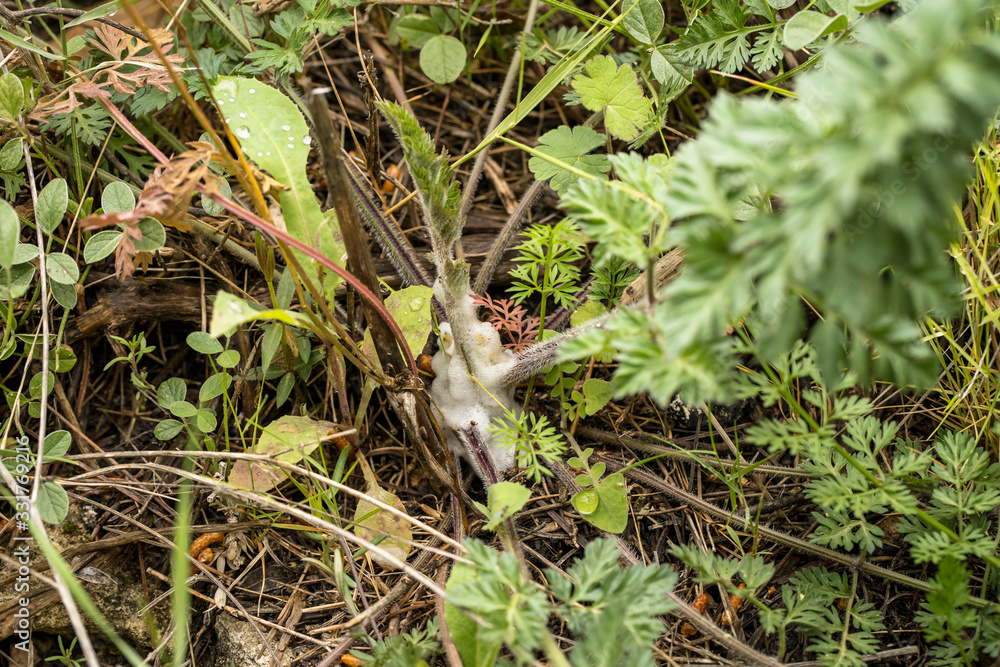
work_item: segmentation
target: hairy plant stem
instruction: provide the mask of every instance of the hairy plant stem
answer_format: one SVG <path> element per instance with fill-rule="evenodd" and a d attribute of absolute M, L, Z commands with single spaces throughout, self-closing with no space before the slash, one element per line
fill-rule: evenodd
<path fill-rule="evenodd" d="M 490 120 L 485 133 L 490 134 L 499 124 L 503 118 L 505 109 L 512 90 L 515 76 L 523 65 L 523 48 L 518 48 L 514 53 L 507 71 Z M 489 151 L 488 146 L 480 152 L 475 161 L 469 178 L 465 186 L 459 209 L 459 217 L 463 218 L 467 214 L 476 191 Z M 535 0 L 530 0 L 528 10 L 522 30 L 522 36 L 532 31 L 539 2 Z"/>

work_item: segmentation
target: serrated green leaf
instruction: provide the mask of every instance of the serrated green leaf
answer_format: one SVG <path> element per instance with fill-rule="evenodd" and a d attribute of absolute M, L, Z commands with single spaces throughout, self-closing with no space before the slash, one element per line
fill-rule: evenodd
<path fill-rule="evenodd" d="M 643 127 L 652 119 L 649 103 L 638 83 L 636 75 L 630 65 L 624 64 L 618 67 L 613 58 L 606 56 L 596 56 L 586 63 L 585 69 L 586 74 L 575 77 L 572 83 L 574 90 L 581 95 L 581 102 L 589 111 L 603 111 L 605 124 L 611 134 L 626 141 L 636 138 Z"/>
<path fill-rule="evenodd" d="M 606 155 L 586 155 L 591 151 L 604 145 L 605 136 L 585 126 L 573 127 L 561 126 L 542 135 L 539 139 L 538 151 L 570 166 L 595 175 L 604 175 L 610 171 L 610 164 Z M 578 179 L 576 175 L 539 157 L 532 157 L 529 161 L 529 167 L 538 180 L 551 179 L 550 184 L 552 188 L 561 194 Z"/>
<path fill-rule="evenodd" d="M 486 641 L 478 623 L 452 604 L 445 602 L 445 617 L 451 637 L 459 651 L 464 667 L 493 667 L 496 663 L 497 655 L 503 643 L 501 639 Z M 446 594 L 450 593 L 460 586 L 475 582 L 480 575 L 475 566 L 457 562 L 453 567 L 446 586 Z"/>
<path fill-rule="evenodd" d="M 693 80 L 693 68 L 677 54 L 677 44 L 669 44 L 656 47 L 650 55 L 650 68 L 658 82 L 667 87 L 686 87 Z"/>

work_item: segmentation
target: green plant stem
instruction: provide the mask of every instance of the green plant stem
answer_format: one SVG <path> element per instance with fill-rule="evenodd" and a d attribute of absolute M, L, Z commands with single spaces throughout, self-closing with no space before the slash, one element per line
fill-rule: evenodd
<path fill-rule="evenodd" d="M 927 582 L 887 569 L 869 563 L 861 559 L 813 544 L 809 542 L 760 525 L 756 529 L 760 536 L 798 551 L 814 555 L 851 568 L 856 568 L 868 574 L 901 584 L 925 592 L 930 592 L 934 590 L 933 586 Z M 694 508 L 725 521 L 730 521 L 735 518 L 734 514 L 670 484 L 646 472 L 632 469 L 624 472 L 629 477 L 648 487 L 665 493 Z M 999 604 L 970 595 L 969 603 L 978 608 L 1000 610 Z M 595 459 L 604 462 L 611 471 L 622 471 L 625 467 L 623 463 L 605 456 L 595 455 Z M 749 526 L 749 520 L 743 520 L 744 526 Z"/>
<path fill-rule="evenodd" d="M 563 652 L 559 648 L 551 633 L 546 630 L 542 636 L 543 649 L 551 664 L 556 667 L 572 667 L 570 663 Z"/>
<path fill-rule="evenodd" d="M 779 392 L 784 400 L 794 409 L 813 431 L 819 431 L 821 427 L 801 404 L 778 379 L 769 365 L 765 363 L 763 367 L 774 385 L 779 388 Z M 866 478 L 873 486 L 881 491 L 884 483 L 862 464 L 839 443 L 833 442 L 833 449 Z M 945 534 L 953 542 L 958 543 L 961 538 L 956 533 L 926 512 L 918 507 L 915 511 L 916 516 L 928 525 Z M 1000 568 L 1000 558 L 992 554 L 983 555 L 983 560 L 995 568 Z"/>

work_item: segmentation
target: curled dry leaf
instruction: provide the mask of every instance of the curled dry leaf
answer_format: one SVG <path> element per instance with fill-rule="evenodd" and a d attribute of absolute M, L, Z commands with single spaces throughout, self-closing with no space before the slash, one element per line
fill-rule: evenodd
<path fill-rule="evenodd" d="M 367 500 L 359 499 L 356 509 L 354 531 L 357 536 L 370 542 L 384 536 L 378 547 L 405 562 L 410 550 L 413 537 L 409 522 L 400 517 L 383 510 Z M 401 512 L 405 512 L 405 508 L 396 495 L 380 487 L 374 474 L 364 459 L 359 455 L 358 459 L 367 487 L 365 492 L 367 496 L 393 507 Z M 388 561 L 373 551 L 370 556 L 386 570 L 397 569 L 396 565 Z"/>

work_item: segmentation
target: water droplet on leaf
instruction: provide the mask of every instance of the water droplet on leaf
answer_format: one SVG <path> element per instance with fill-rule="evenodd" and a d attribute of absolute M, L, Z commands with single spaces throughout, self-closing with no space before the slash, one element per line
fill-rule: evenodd
<path fill-rule="evenodd" d="M 245 126 L 239 126 L 235 131 L 236 136 L 242 139 L 247 139 L 250 137 L 250 133 L 249 129 Z"/>
<path fill-rule="evenodd" d="M 281 128 L 282 130 L 287 132 L 291 129 L 290 125 L 284 124 L 286 125 L 282 125 Z"/>

